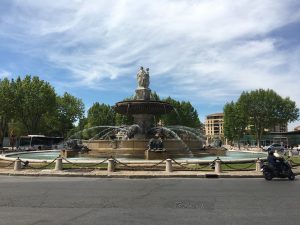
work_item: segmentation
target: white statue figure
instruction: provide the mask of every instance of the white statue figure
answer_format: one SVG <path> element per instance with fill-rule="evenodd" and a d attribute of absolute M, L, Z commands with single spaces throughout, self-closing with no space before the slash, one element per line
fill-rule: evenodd
<path fill-rule="evenodd" d="M 148 88 L 150 83 L 149 78 L 149 68 L 146 69 L 146 71 L 144 71 L 143 67 L 140 67 L 140 69 L 138 73 L 137 74 L 138 87 L 141 88 Z"/>

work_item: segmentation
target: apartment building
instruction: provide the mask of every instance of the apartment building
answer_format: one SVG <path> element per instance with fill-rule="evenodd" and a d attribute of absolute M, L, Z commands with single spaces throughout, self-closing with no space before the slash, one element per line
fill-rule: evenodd
<path fill-rule="evenodd" d="M 218 139 L 219 140 L 224 140 L 224 133 L 223 129 L 224 119 L 224 114 L 222 113 L 216 113 L 208 115 L 207 114 L 205 121 L 205 133 L 207 140 L 207 144 L 211 144 L 214 140 Z"/>

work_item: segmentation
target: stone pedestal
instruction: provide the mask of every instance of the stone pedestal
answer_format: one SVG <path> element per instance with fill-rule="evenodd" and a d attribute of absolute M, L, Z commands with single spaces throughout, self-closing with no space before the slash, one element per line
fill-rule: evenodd
<path fill-rule="evenodd" d="M 139 88 L 135 90 L 136 93 L 135 98 L 136 100 L 140 100 L 149 101 L 150 100 L 151 90 L 148 88 Z"/>
<path fill-rule="evenodd" d="M 140 131 L 139 133 L 135 135 L 135 138 L 141 139 L 145 138 L 145 133 L 152 127 L 153 121 L 154 116 L 149 114 L 140 114 L 136 115 L 133 115 L 134 121 L 134 123 L 139 125 Z"/>

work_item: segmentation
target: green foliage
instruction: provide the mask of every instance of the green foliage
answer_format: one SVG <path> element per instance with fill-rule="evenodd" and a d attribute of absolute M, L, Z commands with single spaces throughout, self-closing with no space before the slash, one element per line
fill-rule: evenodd
<path fill-rule="evenodd" d="M 66 136 L 66 132 L 74 127 L 74 123 L 78 120 L 82 118 L 84 113 L 84 105 L 81 99 L 79 99 L 65 92 L 63 96 L 62 97 L 58 96 L 57 97 L 56 102 L 57 100 L 57 109 L 56 107 L 57 112 L 56 113 L 60 131 L 62 136 Z"/>
<path fill-rule="evenodd" d="M 14 95 L 12 87 L 12 83 L 6 78 L 2 80 L 0 80 L 0 138 L 1 142 L 0 144 L 2 144 L 3 137 L 8 134 L 8 125 L 9 121 L 13 118 L 14 114 L 14 106 L 15 104 L 13 96 Z"/>
<path fill-rule="evenodd" d="M 160 98 L 156 92 L 152 92 L 154 93 L 151 93 L 150 99 L 156 101 L 160 101 Z"/>
<path fill-rule="evenodd" d="M 174 107 L 175 111 L 172 112 L 161 116 L 160 118 L 166 126 L 167 125 L 182 125 L 197 128 L 201 126 L 200 121 L 198 117 L 198 114 L 196 110 L 191 104 L 190 102 L 186 102 L 184 101 L 180 102 L 175 100 L 170 97 L 167 98 L 162 101 L 164 101 L 170 104 Z"/>
<path fill-rule="evenodd" d="M 88 122 L 88 127 L 98 126 L 105 125 L 115 125 L 115 113 L 112 107 L 108 105 L 104 104 L 101 104 L 97 102 L 95 103 L 94 103 L 92 107 L 88 110 L 88 114 L 87 118 Z"/>
<path fill-rule="evenodd" d="M 229 128 L 229 124 L 234 126 L 237 124 L 232 120 L 237 120 L 241 119 L 247 122 L 249 127 L 251 131 L 255 136 L 258 144 L 260 145 L 260 141 L 262 136 L 266 129 L 269 129 L 279 124 L 283 124 L 297 120 L 299 116 L 299 110 L 296 106 L 295 102 L 292 101 L 288 98 L 283 98 L 276 93 L 272 90 L 267 90 L 259 89 L 254 91 L 248 92 L 243 92 L 238 100 L 236 104 L 237 104 L 239 109 L 234 113 L 238 113 L 238 119 L 234 117 L 234 119 L 230 118 L 234 110 L 230 104 L 225 105 L 224 110 L 225 114 L 224 119 L 224 127 L 226 123 L 225 132 L 229 139 L 234 137 L 232 136 L 237 136 L 238 131 L 233 131 Z M 240 130 L 243 127 L 240 125 Z M 241 121 L 236 123 L 239 124 Z"/>
<path fill-rule="evenodd" d="M 0 139 L 2 140 L 3 135 L 9 135 L 8 129 L 15 132 L 13 133 L 18 136 L 28 134 L 42 134 L 60 136 L 58 135 L 66 136 L 66 132 L 74 128 L 74 123 L 79 119 L 83 117 L 84 107 L 82 100 L 78 99 L 67 93 L 66 93 L 61 97 L 56 95 L 53 87 L 49 83 L 42 80 L 35 76 L 33 77 L 27 75 L 23 80 L 19 76 L 16 81 L 6 79 L 0 80 Z"/>
<path fill-rule="evenodd" d="M 36 134 L 39 130 L 39 126 L 43 116 L 47 113 L 52 113 L 55 111 L 56 101 L 56 95 L 54 90 L 52 86 L 47 82 L 40 80 L 37 76 L 32 77 L 28 75 L 22 81 L 19 76 L 14 84 L 15 110 L 15 115 L 18 120 L 22 122 L 26 129 L 28 134 Z"/>
<path fill-rule="evenodd" d="M 116 113 L 115 116 L 115 123 L 117 126 L 124 125 L 130 125 L 134 123 L 134 121 L 133 117 L 129 115 L 129 116 L 122 115 L 118 113 Z"/>
<path fill-rule="evenodd" d="M 79 119 L 78 125 L 74 127 L 70 130 L 69 131 L 67 135 L 67 137 L 75 138 L 80 139 L 88 139 L 88 136 L 84 135 L 87 133 L 83 130 L 88 127 L 88 122 L 87 118 L 83 117 Z"/>
<path fill-rule="evenodd" d="M 243 136 L 246 128 L 248 124 L 248 120 L 247 117 L 241 109 L 241 105 L 238 103 L 230 102 L 232 103 L 227 103 L 224 107 L 224 136 L 230 141 L 239 141 Z"/>

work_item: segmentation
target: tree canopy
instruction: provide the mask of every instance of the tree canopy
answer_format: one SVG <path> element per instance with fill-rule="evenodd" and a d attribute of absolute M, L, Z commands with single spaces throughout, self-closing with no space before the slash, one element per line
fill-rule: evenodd
<path fill-rule="evenodd" d="M 2 80 L 0 80 L 0 127 L 0 139 L 1 141 L 6 134 L 7 134 L 8 130 L 8 124 L 13 117 L 14 117 L 15 111 L 14 112 L 15 106 L 15 99 L 11 97 L 14 95 L 11 82 L 6 78 Z"/>
<path fill-rule="evenodd" d="M 260 146 L 261 137 L 265 131 L 277 125 L 295 121 L 299 118 L 299 110 L 296 106 L 296 103 L 288 98 L 283 98 L 274 91 L 269 89 L 267 90 L 261 89 L 248 92 L 243 92 L 236 103 L 230 103 L 225 105 L 224 110 L 225 115 L 224 116 L 224 135 L 228 138 L 232 140 L 233 136 L 237 137 L 239 132 L 247 127 L 247 129 L 251 131 L 255 136 L 258 144 Z M 241 122 L 244 121 L 248 123 L 246 127 L 244 127 L 245 124 Z"/>
<path fill-rule="evenodd" d="M 82 119 L 83 118 L 84 112 L 84 105 L 81 99 L 79 99 L 65 92 L 63 96 L 57 96 L 56 102 L 57 101 L 56 115 L 58 122 L 58 128 L 62 136 L 66 136 L 67 132 L 73 128 L 73 124 L 78 120 Z"/>
<path fill-rule="evenodd" d="M 102 104 L 101 104 L 98 102 L 97 102 L 92 105 L 92 106 L 88 111 L 87 115 L 88 127 L 98 126 L 103 125 L 115 125 L 115 113 L 113 109 L 110 105 Z"/>
<path fill-rule="evenodd" d="M 180 102 L 171 98 L 172 97 L 168 97 L 168 98 L 162 100 L 170 104 L 174 107 L 175 110 L 170 113 L 161 116 L 160 118 L 165 125 L 182 125 L 190 127 L 197 128 L 201 126 L 200 119 L 199 121 L 197 110 L 192 106 L 190 102 L 188 102 L 184 101 Z"/>
<path fill-rule="evenodd" d="M 19 76 L 15 83 L 13 83 L 14 88 L 15 106 L 16 107 L 15 114 L 17 119 L 22 122 L 26 129 L 28 134 L 33 134 L 38 133 L 39 125 L 44 114 L 48 113 L 52 113 L 55 111 L 56 101 L 56 95 L 53 87 L 47 82 L 40 80 L 37 76 L 32 77 L 28 75 L 22 80 Z"/>
<path fill-rule="evenodd" d="M 224 107 L 224 125 L 223 130 L 224 128 L 224 136 L 230 141 L 237 141 L 239 144 L 239 140 L 243 137 L 244 133 L 245 130 L 248 124 L 248 119 L 241 109 L 240 103 L 236 103 L 232 102 L 231 103 L 227 103 Z"/>
<path fill-rule="evenodd" d="M 9 136 L 12 131 L 15 135 L 40 134 L 60 136 L 61 135 L 66 136 L 66 132 L 74 127 L 75 122 L 83 116 L 84 110 L 84 106 L 81 100 L 67 93 L 66 93 L 61 97 L 56 94 L 54 88 L 49 83 L 39 79 L 39 77 L 27 75 L 22 80 L 19 76 L 16 80 L 10 80 L 6 78 L 0 80 L 0 139 L 2 143 L 3 136 Z"/>

